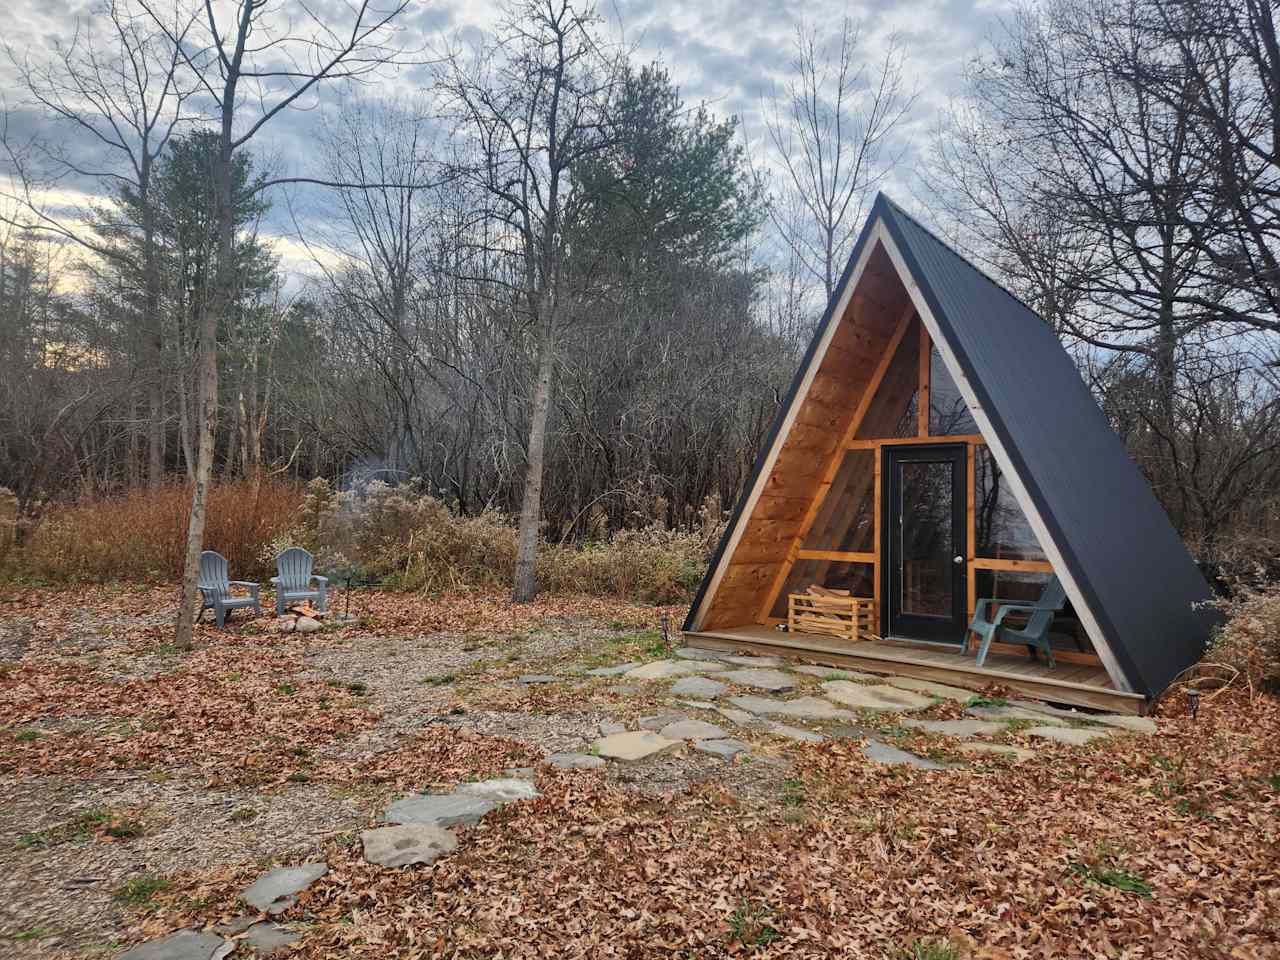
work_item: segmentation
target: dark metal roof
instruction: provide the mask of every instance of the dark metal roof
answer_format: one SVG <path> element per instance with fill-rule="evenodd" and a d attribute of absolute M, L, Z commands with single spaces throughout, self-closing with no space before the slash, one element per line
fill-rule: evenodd
<path fill-rule="evenodd" d="M 1160 693 L 1177 674 L 1200 658 L 1215 614 L 1192 607 L 1212 594 L 1157 500 L 1102 413 L 1055 333 L 1028 307 L 881 194 L 877 199 L 838 287 L 802 363 L 687 618 L 684 629 L 692 629 L 692 621 L 757 480 L 824 330 L 877 220 L 883 220 L 999 439 L 1123 672 L 1135 691 L 1151 696 Z"/>
<path fill-rule="evenodd" d="M 1004 448 L 1134 691 L 1154 696 L 1201 655 L 1215 615 L 1192 605 L 1210 598 L 1212 592 L 1150 488 L 1111 427 L 1052 328 L 1033 312 L 884 196 L 878 198 L 870 220 L 881 214 Z"/>

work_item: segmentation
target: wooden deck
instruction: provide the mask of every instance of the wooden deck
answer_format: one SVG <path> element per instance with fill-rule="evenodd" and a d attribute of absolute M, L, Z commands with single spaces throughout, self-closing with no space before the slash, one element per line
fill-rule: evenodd
<path fill-rule="evenodd" d="M 1148 705 L 1144 696 L 1115 689 L 1103 667 L 1060 662 L 1053 670 L 1037 660 L 1015 656 L 990 654 L 983 668 L 977 668 L 974 657 L 946 647 L 890 641 L 863 641 L 849 644 L 827 636 L 782 632 L 760 624 L 684 634 L 686 641 L 694 647 L 776 654 L 830 666 L 920 678 L 976 689 L 995 682 L 1035 699 L 1126 714 L 1142 714 Z"/>

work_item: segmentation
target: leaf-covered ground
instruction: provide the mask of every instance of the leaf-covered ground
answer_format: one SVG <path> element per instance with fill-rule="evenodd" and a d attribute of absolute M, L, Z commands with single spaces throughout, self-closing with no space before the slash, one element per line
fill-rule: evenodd
<path fill-rule="evenodd" d="M 539 800 L 508 806 L 459 833 L 459 850 L 429 866 L 385 871 L 362 862 L 356 837 L 392 798 L 534 764 L 548 751 L 582 749 L 601 721 L 677 709 L 665 685 L 572 676 L 570 669 L 662 656 L 661 619 L 679 612 L 592 599 L 553 598 L 519 609 L 496 597 L 421 598 L 369 593 L 352 601 L 359 620 L 309 635 L 273 633 L 268 618 L 202 632 L 194 653 L 168 646 L 173 595 L 160 590 L 55 592 L 8 587 L 0 601 L 0 954 L 21 957 L 112 956 L 128 944 L 236 914 L 235 894 L 270 865 L 324 857 L 332 868 L 283 919 L 306 934 L 288 957 L 1266 957 L 1280 953 L 1280 703 L 1228 692 L 1205 703 L 1194 722 L 1177 697 L 1162 704 L 1158 735 L 1118 736 L 1083 747 L 1038 745 L 1034 760 L 960 757 L 954 742 L 906 729 L 891 714 L 865 718 L 881 736 L 906 749 L 964 765 L 936 772 L 871 763 L 855 737 L 802 746 L 738 728 L 753 754 L 730 764 L 692 752 L 605 771 L 538 770 Z M 515 677 L 536 671 L 564 678 L 542 687 L 519 684 Z M 945 702 L 918 716 L 959 717 L 962 705 Z M 1005 739 L 1031 745 L 1016 728 Z"/>

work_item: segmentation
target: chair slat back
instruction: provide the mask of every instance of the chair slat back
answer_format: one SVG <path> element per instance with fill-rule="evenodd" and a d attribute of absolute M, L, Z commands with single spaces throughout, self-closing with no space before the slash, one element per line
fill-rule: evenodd
<path fill-rule="evenodd" d="M 1045 611 L 1054 613 L 1063 611 L 1066 601 L 1065 589 L 1058 577 L 1054 575 L 1047 583 L 1040 597 L 1034 605 L 1037 611 Z"/>
<path fill-rule="evenodd" d="M 200 558 L 198 586 L 204 589 L 217 591 L 222 596 L 230 593 L 228 566 L 226 559 L 216 551 L 203 551 Z"/>
<path fill-rule="evenodd" d="M 281 587 L 287 590 L 299 590 L 308 588 L 313 570 L 313 556 L 303 548 L 291 547 L 277 555 L 277 572 Z"/>
<path fill-rule="evenodd" d="M 1048 609 L 1037 609 L 1030 617 L 1025 626 L 1019 632 L 1034 637 L 1043 636 L 1051 625 L 1055 617 L 1055 611 Z"/>

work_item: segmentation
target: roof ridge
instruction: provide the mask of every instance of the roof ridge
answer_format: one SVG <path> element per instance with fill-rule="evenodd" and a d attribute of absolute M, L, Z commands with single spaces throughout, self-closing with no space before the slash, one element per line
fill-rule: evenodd
<path fill-rule="evenodd" d="M 1047 322 L 1041 314 L 1021 297 L 1009 290 L 1007 286 L 994 278 L 989 272 L 977 264 L 969 257 L 959 251 L 885 193 L 881 192 L 879 196 L 893 212 L 909 221 L 955 257 L 963 262 L 993 286 L 1043 322 Z"/>

